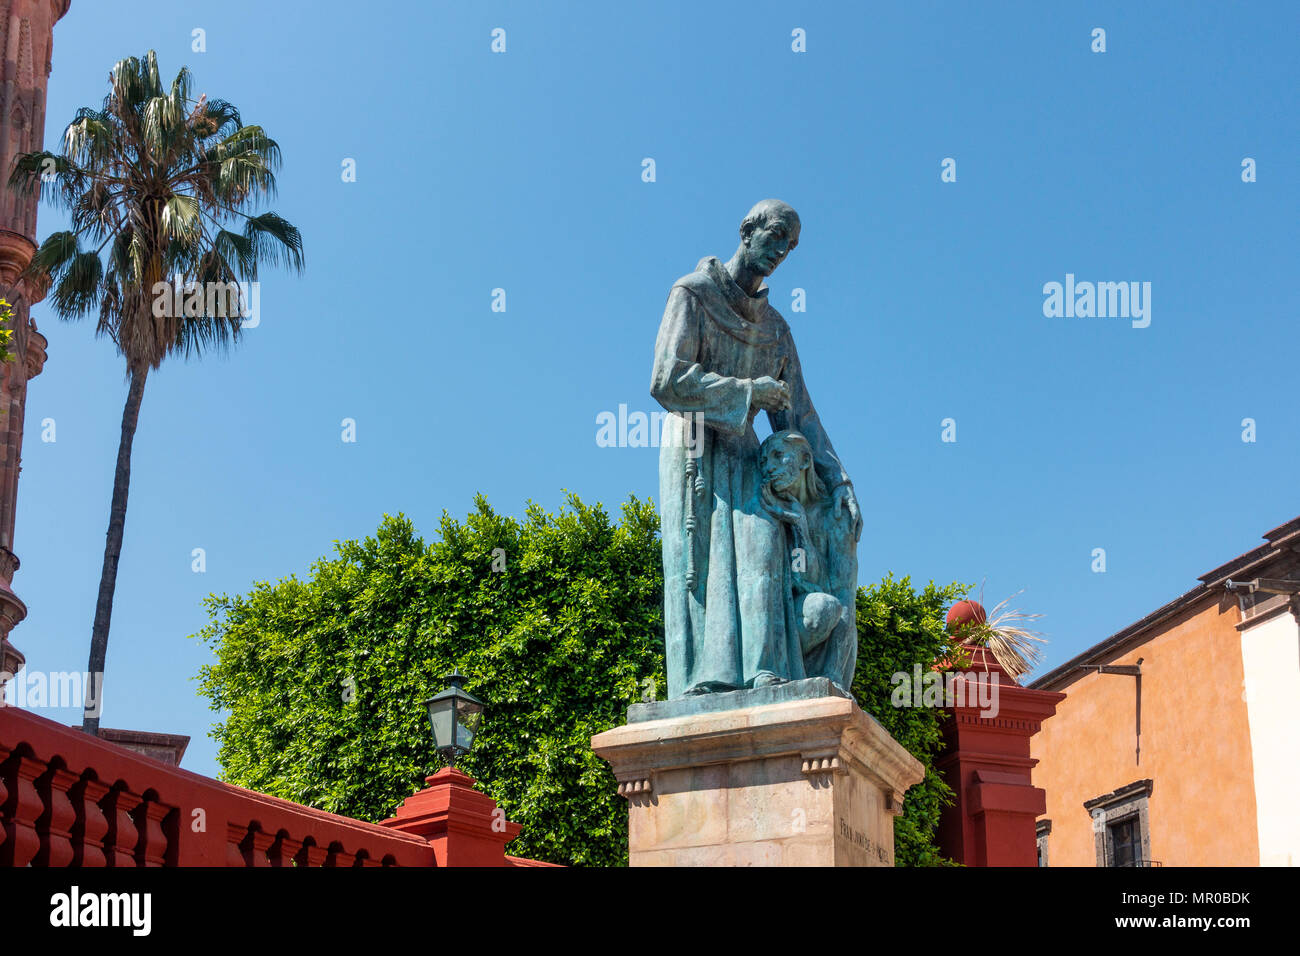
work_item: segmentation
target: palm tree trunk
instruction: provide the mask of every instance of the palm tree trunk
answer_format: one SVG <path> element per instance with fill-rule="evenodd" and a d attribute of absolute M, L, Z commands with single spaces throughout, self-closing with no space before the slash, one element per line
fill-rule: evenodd
<path fill-rule="evenodd" d="M 148 370 L 147 364 L 131 372 L 129 391 L 123 413 L 110 515 L 94 621 L 88 666 L 87 693 L 83 716 L 82 731 L 98 737 L 100 715 L 103 699 L 103 681 L 106 653 L 118 566 L 122 546 L 130 480 L 131 451 Z"/>

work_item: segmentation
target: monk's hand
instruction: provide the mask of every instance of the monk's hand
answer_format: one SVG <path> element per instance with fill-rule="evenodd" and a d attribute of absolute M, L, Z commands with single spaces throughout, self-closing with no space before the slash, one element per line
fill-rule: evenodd
<path fill-rule="evenodd" d="M 752 405 L 760 409 L 774 412 L 789 409 L 791 401 L 789 386 L 784 382 L 775 379 L 770 376 L 762 376 L 751 381 L 752 389 Z"/>
<path fill-rule="evenodd" d="M 838 516 L 846 515 L 852 523 L 855 541 L 860 540 L 863 528 L 863 520 L 857 500 L 851 484 L 842 484 L 834 489 L 832 501 L 832 513 Z"/>

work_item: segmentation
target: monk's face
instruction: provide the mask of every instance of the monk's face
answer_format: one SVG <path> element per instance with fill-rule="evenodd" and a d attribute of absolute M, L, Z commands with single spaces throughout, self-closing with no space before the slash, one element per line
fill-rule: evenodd
<path fill-rule="evenodd" d="M 769 482 L 774 490 L 780 493 L 786 493 L 794 486 L 811 462 L 810 457 L 805 449 L 795 444 L 778 439 L 766 444 L 763 453 L 762 469 L 764 481 Z"/>
<path fill-rule="evenodd" d="M 784 218 L 774 217 L 754 228 L 749 237 L 747 245 L 747 258 L 751 267 L 762 276 L 769 276 L 786 257 L 796 240 L 789 224 Z"/>

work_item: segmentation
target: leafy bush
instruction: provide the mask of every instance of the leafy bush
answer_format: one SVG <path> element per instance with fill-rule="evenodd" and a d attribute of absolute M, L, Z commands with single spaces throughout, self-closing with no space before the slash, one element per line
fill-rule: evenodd
<path fill-rule="evenodd" d="M 897 581 L 889 574 L 880 583 L 858 589 L 857 611 L 859 650 L 852 692 L 861 706 L 927 767 L 924 781 L 906 791 L 903 813 L 895 819 L 895 863 L 900 866 L 950 865 L 937 849 L 935 834 L 942 808 L 952 802 L 952 791 L 934 768 L 934 762 L 943 749 L 941 726 L 945 716 L 943 710 L 921 707 L 901 708 L 891 705 L 893 673 L 912 673 L 914 665 L 920 664 L 925 672 L 953 649 L 944 624 L 948 604 L 964 596 L 968 588 L 955 583 L 939 588 L 931 581 L 918 594 L 907 577 Z"/>
<path fill-rule="evenodd" d="M 214 728 L 224 780 L 340 814 L 375 821 L 391 814 L 436 766 L 423 701 L 442 687 L 454 666 L 467 676 L 465 687 L 489 705 L 472 753 L 458 762 L 523 830 L 509 850 L 518 855 L 574 865 L 619 865 L 627 861 L 627 810 L 608 765 L 590 751 L 590 736 L 623 723 L 629 703 L 665 693 L 661 556 L 654 504 L 631 498 L 613 523 L 600 506 L 587 506 L 574 497 L 554 516 L 531 504 L 521 520 L 497 514 L 481 496 L 463 524 L 444 514 L 438 540 L 426 546 L 407 518 L 386 516 L 373 538 L 336 543 L 336 555 L 314 563 L 310 579 L 257 584 L 247 595 L 212 595 L 204 602 L 211 620 L 198 636 L 213 647 L 217 661 L 201 670 L 201 691 L 225 719 Z M 938 744 L 938 713 L 890 707 L 890 673 L 941 656 L 943 603 L 957 588 L 911 590 L 908 582 L 887 580 L 859 593 L 860 658 L 853 691 L 866 708 L 928 767 Z M 939 862 L 932 835 L 946 787 L 933 775 L 907 795 L 905 814 L 896 821 L 897 860 L 901 865 Z"/>
<path fill-rule="evenodd" d="M 510 852 L 563 864 L 610 865 L 626 861 L 626 808 L 609 767 L 590 750 L 590 736 L 623 722 L 627 706 L 653 685 L 658 697 L 665 693 L 662 647 L 662 586 L 657 515 L 651 503 L 625 503 L 619 524 L 575 498 L 554 517 L 531 505 L 522 521 L 497 515 L 482 497 L 464 524 L 443 516 L 439 540 L 427 547 L 405 517 L 385 517 L 374 538 L 337 544 L 337 557 L 316 562 L 310 580 L 259 584 L 247 596 L 207 598 L 211 623 L 198 635 L 214 645 L 218 662 L 202 670 L 202 691 L 228 715 L 216 731 L 225 780 L 344 815 L 375 821 L 389 815 L 437 765 L 422 701 L 441 689 L 454 666 L 467 675 L 466 689 L 490 705 L 473 751 L 459 763 L 523 830 Z"/>
<path fill-rule="evenodd" d="M 14 334 L 12 325 L 14 314 L 11 305 L 4 299 L 0 297 L 0 362 L 11 360 L 10 348 Z"/>

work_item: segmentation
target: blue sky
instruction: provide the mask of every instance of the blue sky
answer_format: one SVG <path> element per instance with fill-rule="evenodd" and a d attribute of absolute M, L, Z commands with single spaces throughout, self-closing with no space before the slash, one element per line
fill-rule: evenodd
<path fill-rule="evenodd" d="M 1044 614 L 1049 668 L 1153 610 L 1299 512 L 1300 403 L 1296 400 L 1299 8 L 1293 4 L 1119 3 L 695 3 L 95 2 L 77 0 L 55 31 L 45 142 L 53 146 L 77 107 L 101 102 L 113 61 L 154 48 L 167 75 L 188 64 L 199 91 L 231 100 L 280 142 L 285 160 L 274 208 L 303 230 L 307 272 L 263 276 L 260 323 L 230 357 L 170 363 L 150 378 L 142 407 L 109 651 L 104 725 L 192 735 L 186 767 L 215 774 L 214 715 L 196 693 L 203 597 L 304 571 L 337 540 L 372 533 L 384 513 L 404 512 L 430 537 L 443 510 L 462 517 L 481 490 L 499 510 L 519 514 L 529 498 L 554 509 L 567 489 L 614 509 L 630 494 L 657 498 L 657 449 L 597 447 L 596 416 L 624 404 L 646 412 L 652 347 L 668 289 L 704 255 L 730 256 L 742 214 L 761 197 L 786 199 L 803 217 L 801 245 L 770 279 L 772 301 L 792 324 L 813 398 L 862 500 L 861 581 L 894 574 L 982 583 L 987 605 L 1025 589 L 1015 604 Z M 125 386 L 121 359 L 85 325 L 63 324 L 41 303 L 33 314 L 50 343 L 48 364 L 29 392 L 15 548 L 23 563 L 13 586 L 31 610 L 12 638 L 36 671 L 85 669 Z M 1082 280 L 1151 282 L 1151 323 L 1043 316 L 1044 283 Z M 39 238 L 60 227 L 59 213 L 43 207 Z M 191 572 L 192 549 L 206 549 L 207 573 Z M 1242 158 L 1256 160 L 1258 182 L 1242 183 Z M 957 182 L 940 182 L 944 158 L 956 159 Z M 1091 52 L 1093 28 L 1106 29 L 1106 53 Z M 506 53 L 489 50 L 495 27 L 506 29 Z M 343 418 L 356 419 L 357 442 L 341 441 Z M 792 289 L 805 289 L 807 312 L 791 312 Z M 506 312 L 491 311 L 492 289 L 506 289 Z M 1257 441 L 1242 442 L 1242 419 L 1256 419 Z M 957 441 L 941 442 L 943 419 L 956 419 Z M 1106 549 L 1106 573 L 1093 573 L 1093 548 Z M 793 29 L 806 30 L 806 53 L 791 51 Z M 206 30 L 206 53 L 191 50 L 193 29 Z M 356 183 L 341 179 L 344 159 L 356 160 Z M 45 418 L 55 419 L 57 441 L 41 441 Z M 642 181 L 642 159 L 655 159 L 655 182 Z"/>

